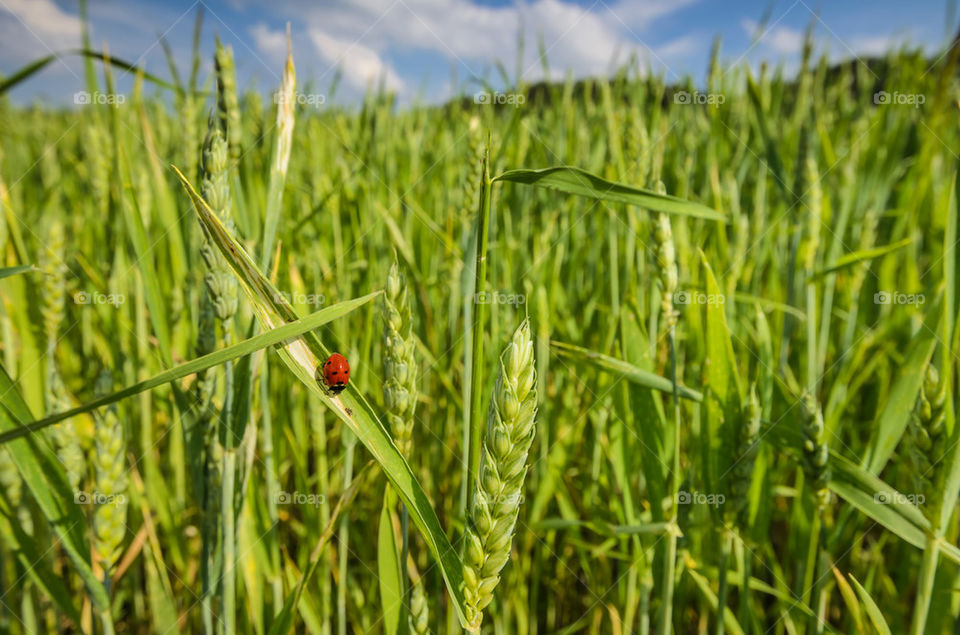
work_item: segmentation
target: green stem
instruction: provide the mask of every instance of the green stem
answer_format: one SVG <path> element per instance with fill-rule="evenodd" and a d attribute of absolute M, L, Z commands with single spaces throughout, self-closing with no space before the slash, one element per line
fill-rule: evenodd
<path fill-rule="evenodd" d="M 201 608 L 203 627 L 205 635 L 212 635 L 214 631 L 213 598 L 216 586 L 213 582 L 213 571 L 215 571 L 215 554 L 214 541 L 216 534 L 217 519 L 212 506 L 213 495 L 209 490 L 210 481 L 209 474 L 209 464 L 204 473 L 205 484 L 204 509 L 204 516 L 202 530 L 201 566 L 202 588 Z"/>
<path fill-rule="evenodd" d="M 99 611 L 101 622 L 101 626 L 103 635 L 114 635 L 115 631 L 112 616 L 109 608 Z"/>
<path fill-rule="evenodd" d="M 719 583 L 718 592 L 717 616 L 714 631 L 715 635 L 724 635 L 725 629 L 725 615 L 729 585 L 727 572 L 729 556 L 731 548 L 732 536 L 730 531 L 725 529 L 721 537 L 721 551 L 718 572 Z"/>
<path fill-rule="evenodd" d="M 750 602 L 750 583 L 752 564 L 752 553 L 746 541 L 743 541 L 743 556 L 741 570 L 741 582 L 739 592 L 739 610 L 738 621 L 745 635 L 750 635 L 752 628 L 752 616 Z"/>
<path fill-rule="evenodd" d="M 480 463 L 482 434 L 484 425 L 482 389 L 483 385 L 483 329 L 487 303 L 475 302 L 472 329 L 472 374 L 469 428 L 470 434 L 467 495 L 464 513 L 469 511 L 473 498 Z M 489 146 L 484 155 L 482 166 L 482 180 L 481 184 L 477 251 L 476 256 L 476 275 L 475 294 L 483 293 L 486 279 L 491 187 L 488 161 Z"/>
<path fill-rule="evenodd" d="M 815 583 L 817 570 L 817 562 L 819 558 L 822 520 L 822 511 L 818 508 L 815 512 L 813 517 L 804 574 L 802 601 L 811 611 L 813 617 L 810 618 L 814 631 L 818 631 L 818 624 L 816 603 L 818 592 L 814 592 L 814 587 L 820 587 Z"/>
<path fill-rule="evenodd" d="M 680 439 L 681 417 L 677 378 L 677 369 L 675 343 L 675 327 L 671 325 L 669 333 L 669 344 L 671 364 L 671 377 L 673 384 L 673 397 L 674 411 L 673 432 L 674 440 L 671 484 L 672 502 L 670 523 L 674 525 L 667 533 L 664 554 L 662 577 L 662 584 L 663 602 L 657 631 L 658 635 L 668 635 L 672 629 L 672 615 L 677 546 L 676 526 L 678 519 L 678 498 L 680 482 Z"/>
<path fill-rule="evenodd" d="M 807 391 L 812 395 L 817 395 L 817 390 L 818 378 L 820 374 L 820 367 L 817 346 L 816 317 L 816 289 L 814 284 L 806 284 L 807 341 L 808 353 L 807 376 Z"/>
<path fill-rule="evenodd" d="M 926 624 L 932 599 L 933 592 L 939 557 L 939 542 L 934 536 L 930 534 L 924 553 L 920 573 L 918 590 L 915 601 L 913 618 L 910 631 L 911 635 L 923 635 L 926 631 Z"/>
<path fill-rule="evenodd" d="M 347 635 L 346 595 L 347 587 L 347 576 L 349 545 L 349 533 L 350 529 L 348 517 L 344 514 L 339 524 L 339 541 L 341 546 L 338 550 L 338 586 L 337 591 L 338 635 Z M 351 483 L 353 476 L 353 466 L 356 437 L 349 430 L 344 430 L 344 435 L 347 436 L 345 452 L 344 483 Z"/>
<path fill-rule="evenodd" d="M 641 579 L 640 596 L 640 614 L 639 631 L 640 635 L 649 635 L 651 626 L 650 623 L 650 601 L 653 584 L 652 573 L 649 566 L 646 566 Z M 649 560 L 646 556 L 644 560 Z"/>
<path fill-rule="evenodd" d="M 283 593 L 283 586 L 280 571 L 280 555 L 277 537 L 278 516 L 277 505 L 277 498 L 279 491 L 279 485 L 276 477 L 274 455 L 272 429 L 272 421 L 270 407 L 268 371 L 269 366 L 265 358 L 261 365 L 260 379 L 261 397 L 261 421 L 263 436 L 262 443 L 267 490 L 267 509 L 270 528 L 266 537 L 266 542 L 271 565 L 270 578 L 273 600 L 273 615 L 276 616 L 281 611 L 284 604 Z"/>
<path fill-rule="evenodd" d="M 403 585 L 403 605 L 409 608 L 409 600 L 408 593 L 411 586 L 407 584 L 407 577 L 402 573 L 407 570 L 407 562 L 409 555 L 409 512 L 405 504 L 401 504 L 401 526 L 402 534 L 401 557 L 401 581 Z"/>
<path fill-rule="evenodd" d="M 221 419 L 224 452 L 222 473 L 221 504 L 223 555 L 221 566 L 221 626 L 225 633 L 231 634 L 235 632 L 235 609 L 236 591 L 235 580 L 236 536 L 236 526 L 234 494 L 235 487 L 236 455 L 234 450 L 233 405 L 233 361 L 225 363 L 224 402 Z M 229 324 L 224 323 L 224 346 L 230 346 Z"/>
<path fill-rule="evenodd" d="M 236 457 L 235 450 L 227 450 L 224 455 L 223 464 L 223 483 L 222 488 L 221 511 L 223 522 L 222 593 L 221 622 L 223 631 L 228 634 L 235 633 L 235 565 L 236 559 L 234 496 Z"/>

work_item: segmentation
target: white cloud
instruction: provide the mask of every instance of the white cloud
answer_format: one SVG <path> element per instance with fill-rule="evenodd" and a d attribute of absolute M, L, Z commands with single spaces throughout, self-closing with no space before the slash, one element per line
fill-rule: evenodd
<path fill-rule="evenodd" d="M 768 47 L 776 53 L 783 55 L 790 55 L 799 53 L 802 49 L 804 40 L 804 34 L 801 30 L 783 25 L 774 25 L 770 27 L 763 26 L 757 43 Z M 741 25 L 745 32 L 752 38 L 758 35 L 757 31 L 760 26 L 756 21 L 749 19 L 742 19 Z"/>
<path fill-rule="evenodd" d="M 51 0 L 3 0 L 0 4 L 0 52 L 4 57 L 21 61 L 29 60 L 68 48 L 78 46 L 80 42 L 81 23 L 78 17 L 64 12 Z"/>
<path fill-rule="evenodd" d="M 284 60 L 286 53 L 286 36 L 284 32 L 280 30 L 272 30 L 265 24 L 261 22 L 250 28 L 250 33 L 253 39 L 255 48 L 266 57 L 276 62 Z"/>
<path fill-rule="evenodd" d="M 665 17 L 695 3 L 699 0 L 649 0 L 644 2 L 621 2 L 613 5 L 603 4 L 600 13 L 632 31 L 639 31 L 649 28 L 653 22 L 660 18 Z"/>
<path fill-rule="evenodd" d="M 309 35 L 317 51 L 330 66 L 342 68 L 344 80 L 355 88 L 363 89 L 382 78 L 388 89 L 400 92 L 404 90 L 404 82 L 392 67 L 385 63 L 377 52 L 360 42 L 331 36 L 318 29 L 311 28 Z"/>
<path fill-rule="evenodd" d="M 388 86 L 403 92 L 407 78 L 389 62 L 393 53 L 438 55 L 468 76 L 484 76 L 496 59 L 512 66 L 518 59 L 518 34 L 523 33 L 525 44 L 520 66 L 526 81 L 542 80 L 542 65 L 539 59 L 539 42 L 543 43 L 552 75 L 562 77 L 568 70 L 578 77 L 605 73 L 634 55 L 648 58 L 650 51 L 642 40 L 653 22 L 698 0 L 656 0 L 642 4 L 625 0 L 588 9 L 567 0 L 542 0 L 497 7 L 476 4 L 471 0 L 337 0 L 308 8 L 293 0 L 278 0 L 274 11 L 280 19 L 295 16 L 300 25 L 326 66 L 343 68 L 343 80 L 355 88 L 366 89 L 371 79 L 385 77 Z M 264 24 L 250 30 L 258 51 L 271 56 L 280 46 L 280 30 L 272 31 Z M 662 49 L 667 55 L 696 49 L 694 39 L 679 38 Z"/>
<path fill-rule="evenodd" d="M 911 33 L 907 31 L 891 34 L 845 34 L 841 37 L 834 31 L 823 25 L 813 31 L 815 55 L 826 54 L 831 61 L 835 61 L 857 57 L 881 56 L 890 51 L 909 42 Z M 802 51 L 805 35 L 801 30 L 781 25 L 775 25 L 766 28 L 756 44 L 756 51 L 751 50 L 745 54 L 755 58 L 766 58 L 770 52 L 791 58 L 785 67 L 789 71 L 795 70 L 796 63 Z M 757 36 L 758 23 L 749 19 L 743 19 L 740 23 L 743 30 L 752 38 Z"/>
<path fill-rule="evenodd" d="M 81 30 L 81 22 L 77 16 L 64 13 L 52 0 L 5 0 L 0 5 L 0 10 L 14 15 L 31 31 L 42 39 L 49 38 L 79 38 Z"/>
<path fill-rule="evenodd" d="M 665 59 L 673 59 L 690 57 L 704 50 L 711 45 L 712 40 L 696 35 L 684 35 L 657 47 L 655 51 L 657 57 Z"/>

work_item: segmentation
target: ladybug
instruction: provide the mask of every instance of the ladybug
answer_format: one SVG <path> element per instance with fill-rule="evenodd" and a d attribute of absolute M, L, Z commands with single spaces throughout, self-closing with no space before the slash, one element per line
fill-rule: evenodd
<path fill-rule="evenodd" d="M 333 353 L 317 370 L 318 380 L 322 377 L 323 383 L 331 394 L 336 395 L 343 391 L 349 380 L 350 369 L 349 364 L 344 356 L 338 353 Z"/>

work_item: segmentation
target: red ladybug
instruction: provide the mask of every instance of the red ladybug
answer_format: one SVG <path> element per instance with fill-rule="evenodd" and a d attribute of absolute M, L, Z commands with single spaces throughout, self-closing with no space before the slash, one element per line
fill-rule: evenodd
<path fill-rule="evenodd" d="M 322 376 L 319 369 L 317 374 L 321 375 L 324 383 L 330 393 L 336 395 L 343 391 L 349 380 L 350 369 L 349 364 L 344 356 L 338 353 L 333 353 L 322 365 Z"/>

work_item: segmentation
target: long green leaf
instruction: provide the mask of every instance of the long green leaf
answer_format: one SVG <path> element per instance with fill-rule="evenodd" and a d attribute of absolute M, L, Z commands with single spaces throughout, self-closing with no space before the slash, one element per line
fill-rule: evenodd
<path fill-rule="evenodd" d="M 598 200 L 634 205 L 650 211 L 689 216 L 725 222 L 724 216 L 715 210 L 698 203 L 640 188 L 607 180 L 578 168 L 562 166 L 542 169 L 516 169 L 507 171 L 493 178 L 492 182 L 512 182 L 545 187 Z"/>
<path fill-rule="evenodd" d="M 332 396 L 319 386 L 314 377 L 316 368 L 329 352 L 314 332 L 305 338 L 291 341 L 276 350 L 288 369 L 350 428 L 380 465 L 408 510 L 438 564 L 462 626 L 471 630 L 479 626 L 466 620 L 463 590 L 463 564 L 443 530 L 433 506 L 416 477 L 394 444 L 391 437 L 366 400 L 352 383 L 340 396 Z M 270 329 L 296 318 L 293 308 L 260 271 L 242 245 L 232 236 L 180 171 L 173 167 L 193 203 L 200 221 L 208 237 L 219 249 L 236 274 L 248 296 L 255 314 L 264 329 Z"/>
<path fill-rule="evenodd" d="M 726 319 L 724 303 L 712 302 L 706 304 L 706 351 L 709 370 L 706 374 L 707 388 L 701 431 L 702 436 L 705 480 L 709 492 L 725 493 L 727 476 L 736 459 L 732 451 L 736 445 L 729 442 L 729 437 L 737 438 L 738 434 L 736 426 L 740 425 L 740 406 L 743 399 L 730 332 Z M 707 295 L 717 298 L 723 297 L 721 289 L 705 256 L 701 250 L 701 260 L 704 267 Z"/>
<path fill-rule="evenodd" d="M 34 270 L 34 265 L 22 265 L 18 266 L 6 267 L 0 268 L 0 279 L 4 278 L 25 272 L 29 271 Z"/>
<path fill-rule="evenodd" d="M 860 607 L 860 603 L 855 592 L 843 574 L 834 566 L 831 569 L 837 583 L 837 587 L 853 621 L 858 633 L 863 634 L 863 621 Z"/>
<path fill-rule="evenodd" d="M 884 617 L 883 612 L 863 586 L 859 582 L 851 573 L 850 578 L 863 605 L 872 623 L 878 632 L 882 635 L 891 635 L 891 631 Z"/>
<path fill-rule="evenodd" d="M 639 368 L 625 361 L 575 345 L 551 340 L 551 345 L 558 354 L 568 357 L 585 361 L 602 370 L 622 377 L 637 385 L 667 393 L 672 393 L 673 385 L 669 379 L 648 371 Z M 702 401 L 702 393 L 691 388 L 678 386 L 679 396 L 694 401 Z"/>
<path fill-rule="evenodd" d="M 905 363 L 900 366 L 899 371 L 876 425 L 874 433 L 862 463 L 871 473 L 878 474 L 893 454 L 905 431 L 916 402 L 925 374 L 926 369 L 937 343 L 935 331 L 922 326 L 911 342 Z M 940 312 L 934 307 L 930 314 L 935 317 Z"/>
<path fill-rule="evenodd" d="M 960 249 L 957 244 L 960 239 L 960 203 L 960 170 L 957 170 L 952 188 L 943 257 L 944 264 L 945 306 L 941 337 L 941 381 L 947 386 L 953 386 L 957 369 L 956 321 L 960 299 Z M 938 525 L 935 529 L 940 533 L 946 528 L 956 506 L 960 484 L 960 426 L 956 426 L 956 398 L 954 390 L 946 390 L 944 427 L 949 432 L 947 451 L 938 481 L 942 482 Z"/>
<path fill-rule="evenodd" d="M 395 504 L 395 497 L 388 486 L 385 492 L 379 518 L 378 535 L 377 568 L 384 633 L 388 635 L 397 635 L 402 623 L 404 593 L 400 555 L 394 530 L 391 511 Z"/>
<path fill-rule="evenodd" d="M 691 568 L 683 569 L 694 581 L 697 587 L 708 603 L 713 610 L 717 611 L 719 603 L 717 596 L 712 589 L 707 579 L 703 576 Z M 728 607 L 724 607 L 723 614 L 724 625 L 728 631 L 736 635 L 744 635 L 742 628 L 733 612 Z"/>
<path fill-rule="evenodd" d="M 109 598 L 103 585 L 93 571 L 89 559 L 89 548 L 84 537 L 86 521 L 80 507 L 75 501 L 75 493 L 69 486 L 63 467 L 45 440 L 29 437 L 16 440 L 8 447 L 9 455 L 41 511 L 53 529 L 75 569 L 83 581 L 95 606 L 100 610 L 109 610 Z M 0 433 L 6 432 L 34 418 L 16 386 L 4 368 L 0 365 Z"/>
<path fill-rule="evenodd" d="M 26 533 L 10 509 L 3 509 L 5 515 L 0 515 L 0 526 L 4 539 L 10 541 L 8 545 L 28 577 L 55 603 L 56 607 L 74 623 L 75 627 L 79 629 L 82 623 L 80 613 L 75 605 L 62 577 L 51 569 L 49 560 L 39 553 L 34 538 Z M 0 506 L 6 507 L 1 496 L 0 497 Z"/>
<path fill-rule="evenodd" d="M 861 512 L 905 541 L 920 549 L 924 549 L 931 526 L 929 521 L 920 509 L 907 497 L 863 467 L 832 451 L 829 458 L 830 476 L 829 488 Z M 781 423 L 764 430 L 762 438 L 789 452 L 793 452 L 803 444 L 797 427 Z M 952 558 L 954 554 L 945 554 Z M 960 549 L 956 555 L 960 557 Z"/>
<path fill-rule="evenodd" d="M 815 279 L 867 260 L 871 260 L 889 254 L 914 242 L 912 238 L 906 238 L 899 241 L 884 246 L 861 250 L 849 253 L 841 257 L 832 264 L 816 272 L 813 277 Z"/>
<path fill-rule="evenodd" d="M 69 410 L 54 414 L 0 434 L 0 445 L 71 417 L 94 410 L 137 394 L 252 353 L 296 338 L 349 313 L 377 297 L 382 292 L 378 291 L 362 297 L 332 305 L 298 320 L 294 321 L 210 354 L 195 359 L 160 373 L 152 377 Z"/>
<path fill-rule="evenodd" d="M 176 86 L 151 74 L 141 70 L 131 63 L 111 57 L 105 57 L 103 53 L 85 49 L 75 49 L 52 54 L 38 59 L 28 64 L 7 78 L 0 82 L 0 95 L 4 94 L 17 85 L 30 78 L 63 55 L 79 55 L 89 59 L 100 60 L 131 73 L 142 72 L 144 79 L 164 88 L 176 91 Z"/>

